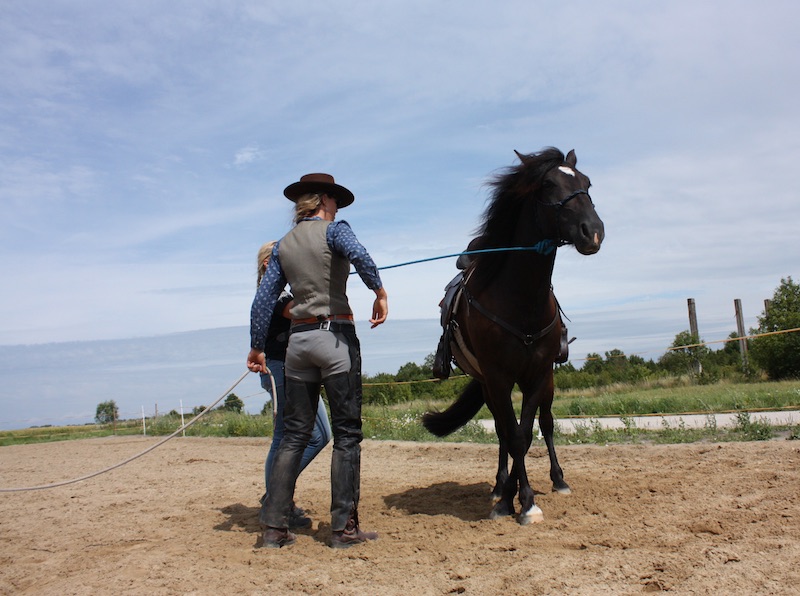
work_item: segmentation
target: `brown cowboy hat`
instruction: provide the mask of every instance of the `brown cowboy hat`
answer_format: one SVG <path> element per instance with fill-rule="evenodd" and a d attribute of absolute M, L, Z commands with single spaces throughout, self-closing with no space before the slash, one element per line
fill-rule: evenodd
<path fill-rule="evenodd" d="M 338 208 L 344 208 L 354 202 L 354 196 L 352 192 L 346 188 L 335 183 L 333 176 L 323 173 L 312 173 L 301 176 L 300 181 L 291 184 L 285 188 L 284 195 L 289 199 L 295 202 L 306 193 L 323 192 L 335 198 L 337 203 Z"/>

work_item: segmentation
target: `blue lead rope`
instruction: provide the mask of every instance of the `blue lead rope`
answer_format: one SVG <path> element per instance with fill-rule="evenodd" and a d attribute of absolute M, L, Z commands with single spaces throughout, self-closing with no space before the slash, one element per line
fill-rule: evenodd
<path fill-rule="evenodd" d="M 422 263 L 448 258 L 485 253 L 497 252 L 520 251 L 532 251 L 546 256 L 555 251 L 559 244 L 552 240 L 543 240 L 532 246 L 528 247 L 517 247 L 497 248 L 473 250 L 416 260 L 382 267 L 378 267 L 378 270 L 384 270 Z M 351 276 L 356 271 L 351 271 Z"/>

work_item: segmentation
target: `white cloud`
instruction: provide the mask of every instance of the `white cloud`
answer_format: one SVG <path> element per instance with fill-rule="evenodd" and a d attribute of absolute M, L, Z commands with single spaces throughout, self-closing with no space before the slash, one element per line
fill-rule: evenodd
<path fill-rule="evenodd" d="M 236 167 L 244 167 L 258 161 L 264 159 L 265 153 L 259 149 L 258 145 L 249 145 L 242 148 L 237 151 L 234 157 L 233 165 Z"/>

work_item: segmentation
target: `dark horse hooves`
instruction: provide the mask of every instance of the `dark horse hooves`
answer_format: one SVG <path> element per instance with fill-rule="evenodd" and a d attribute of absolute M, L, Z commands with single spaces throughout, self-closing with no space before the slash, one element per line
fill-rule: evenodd
<path fill-rule="evenodd" d="M 513 506 L 509 506 L 503 501 L 498 501 L 492 509 L 490 515 L 490 519 L 494 520 L 514 515 L 515 513 Z"/>
<path fill-rule="evenodd" d="M 536 505 L 532 505 L 527 511 L 521 512 L 517 519 L 520 525 L 527 525 L 531 523 L 539 523 L 544 521 L 543 511 Z"/>
<path fill-rule="evenodd" d="M 571 494 L 571 489 L 567 483 L 562 480 L 559 482 L 553 482 L 553 491 L 561 494 L 566 495 Z"/>
<path fill-rule="evenodd" d="M 520 525 L 525 525 L 542 522 L 544 518 L 542 510 L 534 504 L 526 511 L 521 513 L 517 516 L 517 520 Z M 495 505 L 490 514 L 490 519 L 494 520 L 515 515 L 514 506 L 509 506 L 501 501 Z"/>

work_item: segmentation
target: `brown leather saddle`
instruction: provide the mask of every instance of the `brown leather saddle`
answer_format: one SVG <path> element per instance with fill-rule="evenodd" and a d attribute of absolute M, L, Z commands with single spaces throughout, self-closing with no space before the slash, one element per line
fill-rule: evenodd
<path fill-rule="evenodd" d="M 455 317 L 458 310 L 466 305 L 473 308 L 520 339 L 527 346 L 532 345 L 536 340 L 550 332 L 555 325 L 561 323 L 561 335 L 559 352 L 554 362 L 558 364 L 566 363 L 569 356 L 569 345 L 576 338 L 568 339 L 568 330 L 563 321 L 563 312 L 556 298 L 556 315 L 549 325 L 535 334 L 526 334 L 484 309 L 467 290 L 466 283 L 473 269 L 471 267 L 457 274 L 445 288 L 445 296 L 440 304 L 443 333 L 438 344 L 433 366 L 433 375 L 441 380 L 449 378 L 453 363 L 474 377 L 481 376 L 480 364 L 466 344 Z"/>

